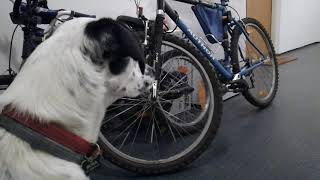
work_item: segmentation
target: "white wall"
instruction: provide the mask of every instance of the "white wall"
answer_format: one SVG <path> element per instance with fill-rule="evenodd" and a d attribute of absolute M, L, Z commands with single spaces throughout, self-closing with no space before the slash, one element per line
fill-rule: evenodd
<path fill-rule="evenodd" d="M 320 32 L 319 34 L 320 25 L 319 21 L 320 13 L 319 9 L 320 7 L 320 0 L 303 0 L 305 1 L 297 0 L 273 0 L 273 25 L 272 34 L 275 46 L 277 53 L 281 53 L 295 49 L 312 43 L 320 41 Z"/>
<path fill-rule="evenodd" d="M 67 0 L 69 1 L 61 0 L 49 0 L 49 7 L 53 9 L 60 9 L 60 8 L 76 10 L 77 11 L 90 14 L 94 14 L 100 17 L 105 16 L 113 17 L 114 18 L 118 16 L 123 14 L 128 15 L 135 16 L 135 6 L 133 0 Z M 12 6 L 11 2 L 8 0 L 2 0 L 0 8 L 0 73 L 6 70 L 8 64 L 7 59 L 9 51 L 9 43 L 14 26 L 11 22 L 9 16 L 9 12 L 11 12 Z M 189 5 L 177 2 L 169 1 L 169 4 L 173 6 L 179 13 L 182 19 L 200 36 L 204 36 L 196 19 Z M 14 62 L 13 61 L 14 66 L 18 67 L 20 61 L 22 41 L 22 33 L 20 29 L 17 32 L 16 37 L 14 41 L 13 58 Z M 142 4 L 144 5 L 145 9 L 145 14 L 150 18 L 155 18 L 156 0 L 142 0 Z M 235 7 L 240 13 L 243 18 L 246 14 L 246 0 L 231 0 L 231 5 Z"/>

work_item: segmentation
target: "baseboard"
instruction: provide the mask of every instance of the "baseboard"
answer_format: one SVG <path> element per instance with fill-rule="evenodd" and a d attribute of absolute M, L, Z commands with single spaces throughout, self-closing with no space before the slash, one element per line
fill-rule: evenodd
<path fill-rule="evenodd" d="M 297 50 L 305 48 L 316 44 L 320 43 L 320 42 L 313 42 L 315 43 L 308 44 L 304 46 L 293 49 L 279 54 L 276 54 L 279 56 L 287 54 Z"/>
<path fill-rule="evenodd" d="M 277 56 L 277 59 L 278 65 L 286 64 L 287 63 L 298 60 L 298 58 L 296 57 L 294 57 L 286 55 L 279 55 L 281 56 Z"/>

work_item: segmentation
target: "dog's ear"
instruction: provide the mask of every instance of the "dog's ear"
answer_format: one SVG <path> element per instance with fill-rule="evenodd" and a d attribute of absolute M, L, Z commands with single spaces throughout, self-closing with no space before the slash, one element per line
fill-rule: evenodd
<path fill-rule="evenodd" d="M 139 39 L 135 32 L 126 25 L 121 22 L 118 21 L 118 26 L 117 26 L 119 34 L 118 35 L 118 36 L 120 39 L 122 50 L 121 52 L 126 56 L 131 57 L 137 61 L 139 62 L 140 69 L 143 74 L 144 74 L 145 68 L 145 58 L 143 50 L 142 45 L 139 41 Z"/>
<path fill-rule="evenodd" d="M 113 59 L 117 59 L 119 55 L 120 44 L 119 40 L 116 36 L 116 22 L 113 20 L 108 18 L 104 18 L 98 20 L 89 22 L 86 26 L 84 32 L 86 37 L 87 37 L 94 42 L 87 45 L 91 47 L 86 47 L 85 53 L 90 55 L 92 61 L 96 64 L 100 65 L 104 64 L 106 60 L 113 61 Z"/>
<path fill-rule="evenodd" d="M 89 38 L 93 40 L 98 43 L 95 48 L 95 54 L 101 56 L 101 58 L 94 58 L 92 55 L 92 60 L 96 63 L 103 64 L 105 60 L 109 60 L 114 64 L 123 63 L 122 59 L 126 59 L 127 57 L 131 57 L 135 60 L 139 62 L 140 69 L 144 74 L 145 64 L 145 58 L 141 44 L 136 34 L 130 29 L 125 25 L 119 22 L 109 18 L 104 18 L 88 23 L 85 29 L 85 35 Z M 119 67 L 121 65 L 116 65 Z"/>

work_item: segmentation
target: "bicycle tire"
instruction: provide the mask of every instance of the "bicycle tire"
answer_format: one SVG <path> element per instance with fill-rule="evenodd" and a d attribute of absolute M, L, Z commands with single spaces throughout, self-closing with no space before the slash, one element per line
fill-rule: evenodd
<path fill-rule="evenodd" d="M 267 31 L 263 25 L 257 20 L 252 18 L 245 18 L 241 21 L 243 22 L 245 26 L 254 26 L 258 31 L 260 36 L 263 38 L 264 42 L 268 49 L 268 51 L 271 61 L 273 68 L 273 86 L 268 95 L 266 99 L 259 99 L 259 97 L 254 96 L 250 89 L 244 91 L 242 94 L 248 102 L 257 107 L 262 109 L 268 107 L 273 101 L 276 95 L 278 90 L 279 80 L 279 75 L 278 66 L 277 62 L 276 55 L 272 41 Z M 239 44 L 240 36 L 242 35 L 242 31 L 238 28 L 236 27 L 233 31 L 231 39 L 231 57 L 233 69 L 234 73 L 238 73 L 241 69 L 240 64 L 239 53 L 238 48 L 239 50 Z"/>
<path fill-rule="evenodd" d="M 220 124 L 222 113 L 222 108 L 223 106 L 222 101 L 222 93 L 220 87 L 220 83 L 214 70 L 214 69 L 207 59 L 202 56 L 200 52 L 196 48 L 186 41 L 182 39 L 172 35 L 165 35 L 162 41 L 167 41 L 180 47 L 192 54 L 196 58 L 203 68 L 210 79 L 211 85 L 213 91 L 214 99 L 214 109 L 212 114 L 212 119 L 205 134 L 197 145 L 185 155 L 177 159 L 165 163 L 161 163 L 147 164 L 135 162 L 129 159 L 124 158 L 117 153 L 104 142 L 102 136 L 100 136 L 99 141 L 100 146 L 104 149 L 105 153 L 104 157 L 117 166 L 136 173 L 146 175 L 154 175 L 177 171 L 182 169 L 188 166 L 200 156 L 209 146 L 215 137 Z"/>

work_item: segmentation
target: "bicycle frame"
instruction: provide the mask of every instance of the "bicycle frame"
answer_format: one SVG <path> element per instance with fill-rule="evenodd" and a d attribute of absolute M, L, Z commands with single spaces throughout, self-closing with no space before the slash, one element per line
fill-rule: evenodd
<path fill-rule="evenodd" d="M 180 18 L 177 12 L 176 12 L 170 7 L 168 3 L 164 1 L 164 7 L 165 11 L 170 18 L 171 18 L 187 37 L 201 52 L 207 58 L 208 58 L 211 63 L 221 75 L 225 78 L 230 81 L 240 77 L 248 75 L 254 69 L 262 65 L 264 62 L 266 58 L 253 42 L 249 39 L 248 35 L 242 27 L 240 23 L 234 20 L 233 21 L 235 26 L 236 26 L 240 27 L 243 32 L 244 32 L 245 36 L 248 40 L 248 41 L 264 58 L 259 62 L 255 64 L 248 68 L 244 67 L 239 73 L 235 74 L 229 69 L 228 69 L 221 64 L 220 61 L 215 58 L 214 55 L 200 37 L 199 37 L 188 27 L 186 25 Z M 209 7 L 214 8 L 214 5 L 206 4 L 202 3 L 201 1 L 187 0 L 175 0 L 182 2 L 195 5 L 198 4 L 202 4 Z M 222 4 L 222 5 L 226 5 L 227 0 L 221 0 Z"/>

